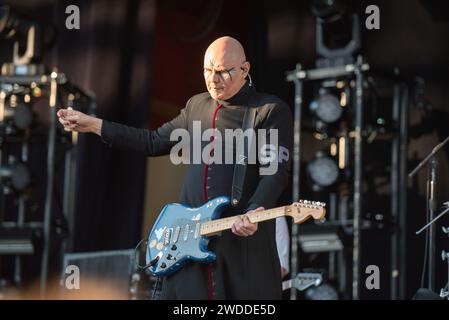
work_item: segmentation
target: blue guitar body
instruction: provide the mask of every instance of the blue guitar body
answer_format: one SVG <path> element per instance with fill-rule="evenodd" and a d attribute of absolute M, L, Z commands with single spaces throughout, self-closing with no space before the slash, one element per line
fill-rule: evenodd
<path fill-rule="evenodd" d="M 219 197 L 211 200 L 199 208 L 189 208 L 179 204 L 169 204 L 164 207 L 156 221 L 149 235 L 147 243 L 146 260 L 150 273 L 156 276 L 165 276 L 174 273 L 190 261 L 194 261 L 207 263 L 215 260 L 216 256 L 213 252 L 208 250 L 208 244 L 211 237 L 200 236 L 201 223 L 219 218 L 223 210 L 229 205 L 230 201 L 229 197 Z"/>

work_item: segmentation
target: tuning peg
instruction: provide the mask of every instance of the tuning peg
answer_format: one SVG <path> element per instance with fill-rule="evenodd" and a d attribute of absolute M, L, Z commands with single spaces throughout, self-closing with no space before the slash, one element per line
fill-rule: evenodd
<path fill-rule="evenodd" d="M 442 230 L 445 234 L 449 234 L 449 227 L 444 227 L 443 225 Z"/>

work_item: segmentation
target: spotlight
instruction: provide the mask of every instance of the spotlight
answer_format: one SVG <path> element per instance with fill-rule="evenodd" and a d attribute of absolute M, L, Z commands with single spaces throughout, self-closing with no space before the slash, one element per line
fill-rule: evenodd
<path fill-rule="evenodd" d="M 27 229 L 21 228 L 0 228 L 0 254 L 13 255 L 11 254 L 18 255 L 33 254 L 39 246 L 39 237 L 36 231 L 28 228 Z"/>
<path fill-rule="evenodd" d="M 311 180 L 314 191 L 318 191 L 332 186 L 337 182 L 340 176 L 340 171 L 338 165 L 335 160 L 331 157 L 327 155 L 322 151 L 321 151 L 316 154 L 315 159 L 310 162 L 307 166 L 307 171 L 308 175 Z"/>
<path fill-rule="evenodd" d="M 336 21 L 342 18 L 345 14 L 347 12 L 348 6 L 347 2 L 339 0 L 312 0 L 312 11 L 315 16 L 319 18 L 322 22 L 331 23 Z"/>
<path fill-rule="evenodd" d="M 360 47 L 360 34 L 359 17 L 355 11 L 353 2 L 349 0 L 314 0 L 312 3 L 312 12 L 316 17 L 316 52 L 325 59 L 318 59 L 316 63 L 318 67 L 328 67 L 341 66 L 350 63 L 354 60 L 352 56 Z"/>
<path fill-rule="evenodd" d="M 54 41 L 56 36 L 56 32 L 55 28 L 24 17 L 14 12 L 9 6 L 4 5 L 0 7 L 0 37 L 15 40 L 13 51 L 13 64 L 4 64 L 2 67 L 2 75 L 33 75 L 44 72 L 44 67 L 38 64 L 43 56 L 44 47 L 50 46 Z"/>
<path fill-rule="evenodd" d="M 22 191 L 26 189 L 30 185 L 31 179 L 29 170 L 25 164 L 21 163 L 17 163 L 4 167 L 0 167 L 0 178 L 2 183 L 12 187 L 18 191 Z"/>
<path fill-rule="evenodd" d="M 310 288 L 306 291 L 305 296 L 307 300 L 339 300 L 339 297 L 338 292 L 334 287 L 329 284 L 325 283 L 317 287 L 312 287 Z"/>
<path fill-rule="evenodd" d="M 18 38 L 26 36 L 27 30 L 29 27 L 29 22 L 20 17 L 12 12 L 11 8 L 5 5 L 0 7 L 0 35 L 7 39 L 12 37 Z"/>
<path fill-rule="evenodd" d="M 18 130 L 22 131 L 27 129 L 31 126 L 33 119 L 33 113 L 29 103 L 24 102 L 30 99 L 29 95 L 19 97 L 15 95 L 11 95 L 9 99 L 7 100 L 5 95 L 2 91 L 0 94 L 0 125 L 3 127 L 5 134 L 10 134 Z"/>
<path fill-rule="evenodd" d="M 301 249 L 304 253 L 312 253 L 335 252 L 342 251 L 345 247 L 349 240 L 341 226 L 329 225 L 325 223 L 320 225 L 307 225 L 301 226 L 301 233 L 298 237 L 299 244 Z"/>
<path fill-rule="evenodd" d="M 327 124 L 331 124 L 334 123 L 340 119 L 343 113 L 343 109 L 340 104 L 340 100 L 334 95 L 330 93 L 325 89 L 321 89 L 319 93 L 319 97 L 311 102 L 309 106 L 310 109 L 318 118 L 320 120 Z"/>

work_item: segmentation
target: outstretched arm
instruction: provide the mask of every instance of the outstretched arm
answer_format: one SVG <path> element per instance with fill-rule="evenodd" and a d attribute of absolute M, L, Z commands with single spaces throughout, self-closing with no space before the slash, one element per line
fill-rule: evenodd
<path fill-rule="evenodd" d="M 94 133 L 101 136 L 101 131 L 103 120 L 92 116 L 87 115 L 81 112 L 69 109 L 60 109 L 57 113 L 60 123 L 64 126 L 64 130 L 68 131 L 85 132 L 89 132 Z"/>
<path fill-rule="evenodd" d="M 156 130 L 140 129 L 112 122 L 107 121 L 73 110 L 63 109 L 59 110 L 57 114 L 61 123 L 66 131 L 74 131 L 84 133 L 94 133 L 102 137 L 102 140 L 110 146 L 144 153 L 149 156 L 156 156 L 169 154 L 170 150 L 178 141 L 174 141 L 170 140 L 170 136 L 173 130 L 180 128 L 187 129 L 187 107 L 181 110 L 181 112 L 176 118 L 166 123 Z"/>

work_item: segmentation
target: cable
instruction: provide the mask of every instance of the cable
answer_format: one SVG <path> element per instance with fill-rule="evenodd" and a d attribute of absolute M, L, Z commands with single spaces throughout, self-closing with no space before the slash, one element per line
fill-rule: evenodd
<path fill-rule="evenodd" d="M 429 233 L 429 229 L 426 230 L 425 243 L 424 257 L 423 268 L 421 278 L 421 287 L 424 288 L 424 280 L 427 267 L 428 248 L 428 244 L 430 235 Z M 427 211 L 426 217 L 426 221 L 429 221 L 430 219 L 428 202 L 426 202 L 426 213 Z"/>
<path fill-rule="evenodd" d="M 155 300 L 155 298 L 158 286 L 159 286 L 160 278 L 161 277 L 157 277 L 156 280 L 155 286 L 154 286 L 151 300 Z"/>
<path fill-rule="evenodd" d="M 143 271 L 153 266 L 159 260 L 159 256 L 158 256 L 147 264 L 148 265 L 140 265 L 139 260 L 139 248 L 140 246 L 148 237 L 140 240 L 134 250 L 135 252 L 135 259 L 137 268 Z M 150 299 L 155 300 L 156 292 L 158 288 L 160 280 L 160 277 L 158 277 L 157 276 L 155 285 L 153 289 L 152 298 Z"/>
<path fill-rule="evenodd" d="M 142 242 L 146 241 L 147 238 L 142 238 L 137 245 L 134 250 L 135 254 L 135 264 L 137 268 L 143 271 L 147 269 L 152 266 L 151 263 L 150 263 L 146 265 L 140 265 L 139 260 L 139 248 L 142 243 Z"/>

